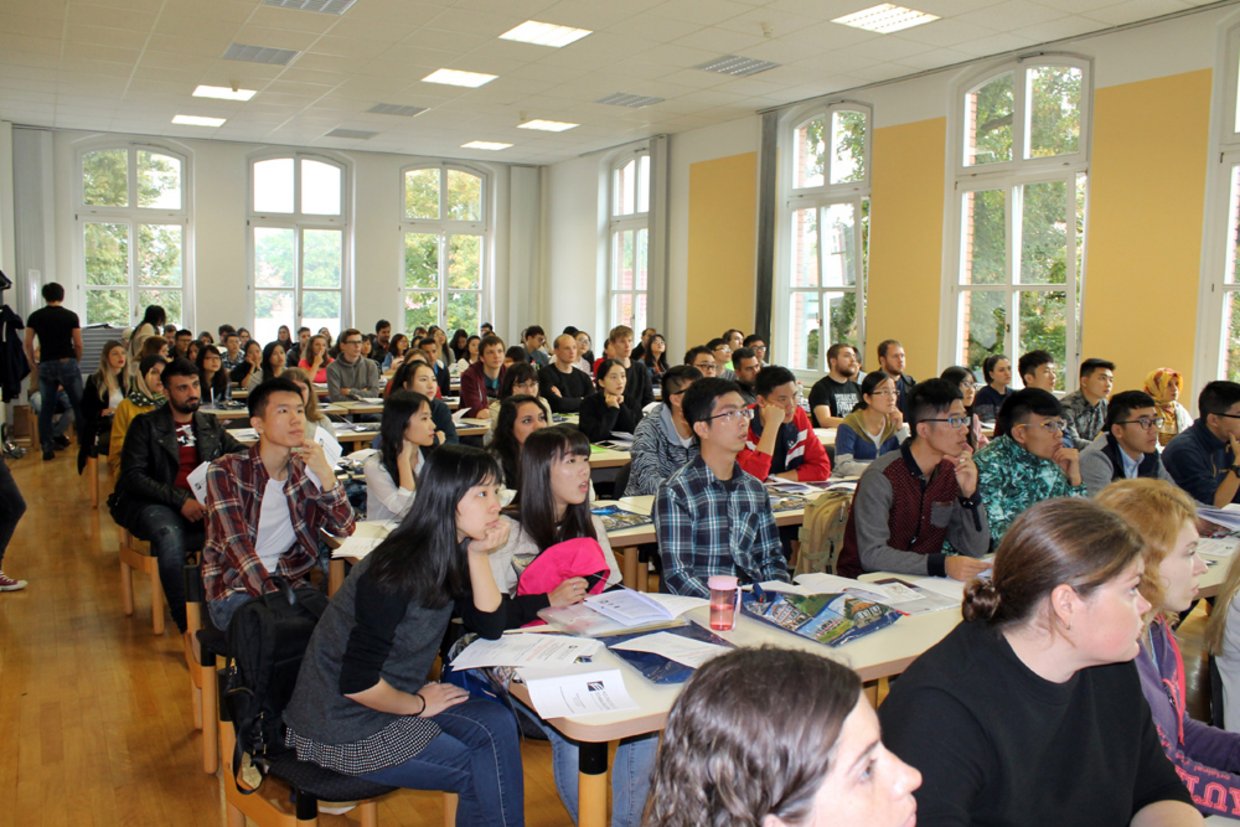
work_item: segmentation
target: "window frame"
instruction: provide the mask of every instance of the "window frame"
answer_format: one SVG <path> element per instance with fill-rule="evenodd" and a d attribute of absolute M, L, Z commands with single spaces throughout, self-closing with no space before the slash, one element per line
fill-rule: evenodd
<path fill-rule="evenodd" d="M 826 352 L 835 341 L 825 341 L 822 331 L 827 330 L 831 297 L 851 292 L 855 295 L 856 345 L 859 353 L 864 352 L 866 340 L 866 311 L 868 285 L 870 200 L 872 196 L 874 111 L 871 104 L 853 99 L 835 99 L 792 109 L 781 115 L 779 126 L 778 196 L 774 286 L 772 308 L 772 346 L 770 350 L 802 380 L 815 380 L 828 371 Z M 831 154 L 828 150 L 822 185 L 795 187 L 795 143 L 797 131 L 805 124 L 820 117 L 825 119 L 828 131 L 826 140 L 830 145 L 830 129 L 834 114 L 842 111 L 863 112 L 866 119 L 864 150 L 865 177 L 858 181 L 831 183 Z M 822 211 L 841 204 L 850 204 L 854 211 L 853 234 L 855 278 L 853 286 L 827 287 L 820 283 L 824 264 Z M 793 244 L 796 236 L 793 226 L 795 213 L 805 209 L 817 209 L 820 219 L 818 225 L 818 250 L 819 284 L 815 287 L 792 287 Z M 794 366 L 790 356 L 793 351 L 792 301 L 795 294 L 815 294 L 818 308 L 819 345 L 816 364 L 805 367 Z"/>
<path fill-rule="evenodd" d="M 606 259 L 606 301 L 605 318 L 608 331 L 623 323 L 632 327 L 636 335 L 651 324 L 653 317 L 651 306 L 654 244 L 652 218 L 655 201 L 654 187 L 655 163 L 650 146 L 642 145 L 618 154 L 607 166 L 605 255 Z M 637 238 L 642 229 L 646 231 L 646 287 L 638 290 L 636 277 L 632 289 L 618 288 L 617 251 L 618 237 L 632 231 L 634 240 L 634 265 L 637 265 Z M 635 164 L 634 212 L 630 213 L 617 213 L 619 175 L 630 162 Z M 632 296 L 633 320 L 621 320 L 616 313 L 617 297 Z M 642 186 L 641 171 L 644 165 L 645 173 L 646 211 L 640 211 Z M 645 317 L 639 320 L 636 314 L 640 296 L 645 298 Z"/>
<path fill-rule="evenodd" d="M 88 317 L 89 293 L 123 289 L 128 291 L 128 318 L 124 326 L 131 326 L 141 319 L 145 307 L 139 297 L 143 290 L 175 290 L 181 293 L 180 327 L 194 329 L 193 228 L 192 214 L 193 168 L 191 150 L 176 143 L 111 136 L 87 140 L 74 149 L 74 271 L 82 290 L 82 317 L 84 326 L 101 322 Z M 138 229 L 140 225 L 178 226 L 181 230 L 181 278 L 179 286 L 156 287 L 139 285 L 139 258 Z M 90 286 L 86 269 L 86 225 L 98 223 L 126 224 L 128 228 L 128 284 Z M 86 205 L 83 162 L 88 154 L 109 150 L 124 150 L 127 155 L 127 188 L 130 203 L 126 206 Z M 177 159 L 181 165 L 180 187 L 181 201 L 178 208 L 135 206 L 138 173 L 137 154 L 141 151 L 157 152 Z"/>
<path fill-rule="evenodd" d="M 251 330 L 257 330 L 257 298 L 260 291 L 293 290 L 293 318 L 285 322 L 294 331 L 303 325 L 303 297 L 305 293 L 340 293 L 340 330 L 332 331 L 334 337 L 352 325 L 352 227 L 349 195 L 352 185 L 351 164 L 345 159 L 326 152 L 295 150 L 272 150 L 250 155 L 247 159 L 246 213 L 248 320 Z M 294 275 L 292 288 L 270 288 L 257 286 L 255 229 L 261 228 L 293 230 L 294 236 Z M 339 288 L 306 288 L 303 283 L 305 270 L 304 239 L 307 230 L 338 230 L 341 234 L 341 276 Z M 301 160 L 310 160 L 336 167 L 340 172 L 340 213 L 333 215 L 302 213 L 301 191 L 302 183 Z M 255 205 L 255 168 L 258 163 L 285 158 L 293 160 L 293 212 L 287 213 L 256 210 Z"/>
<path fill-rule="evenodd" d="M 494 264 L 492 207 L 493 175 L 484 168 L 464 163 L 444 160 L 409 164 L 399 170 L 399 292 L 400 326 L 406 327 L 407 298 L 410 293 L 433 292 L 427 288 L 409 288 L 406 283 L 407 275 L 405 265 L 406 235 L 413 233 L 437 236 L 437 259 L 438 287 L 433 291 L 437 293 L 438 326 L 451 333 L 447 315 L 449 293 L 477 293 L 480 323 L 487 321 L 492 315 L 491 301 Z M 450 236 L 479 236 L 479 280 L 477 289 L 455 289 L 448 286 L 448 246 Z M 406 214 L 406 182 L 408 173 L 425 169 L 439 170 L 440 217 L 435 219 L 411 218 Z M 479 177 L 480 218 L 476 220 L 449 219 L 444 214 L 444 194 L 447 190 L 448 175 L 451 170 Z"/>
<path fill-rule="evenodd" d="M 1059 371 L 1066 393 L 1075 389 L 1078 380 L 1076 367 L 1080 362 L 1085 274 L 1085 251 L 1088 241 L 1089 162 L 1092 132 L 1093 67 L 1090 58 L 1069 53 L 1029 55 L 984 67 L 962 78 L 954 87 L 948 130 L 949 177 L 945 191 L 943 302 L 945 324 L 941 329 L 939 361 L 945 365 L 961 365 L 980 370 L 980 365 L 968 365 L 963 346 L 966 298 L 972 293 L 1001 293 L 1005 295 L 1006 323 L 1000 351 L 1015 363 L 1019 357 L 1021 294 L 1066 292 L 1064 362 Z M 1075 153 L 1039 158 L 1024 158 L 1032 112 L 1027 104 L 1025 72 L 1043 66 L 1078 69 L 1082 72 L 1078 147 Z M 1041 282 L 1022 283 L 1019 279 L 1023 225 L 1023 193 L 1029 185 L 1064 182 L 1066 191 L 1065 275 L 1063 283 Z M 968 95 L 1006 73 L 1014 73 L 1012 133 L 1013 160 L 972 166 L 966 163 L 968 134 Z M 964 284 L 966 238 L 965 197 L 969 192 L 1000 191 L 1004 193 L 1005 260 L 1002 284 Z M 1078 212 L 1076 199 L 1078 176 L 1084 176 L 1084 204 Z M 1079 245 L 1075 228 L 1078 221 L 1083 228 Z"/>

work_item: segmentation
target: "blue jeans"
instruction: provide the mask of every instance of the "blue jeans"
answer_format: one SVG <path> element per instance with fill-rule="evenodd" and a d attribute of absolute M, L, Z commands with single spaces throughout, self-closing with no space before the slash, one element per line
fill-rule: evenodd
<path fill-rule="evenodd" d="M 203 522 L 193 523 L 188 520 L 177 510 L 162 504 L 150 504 L 141 508 L 130 530 L 136 537 L 150 541 L 152 556 L 157 557 L 160 578 L 166 601 L 173 619 L 180 631 L 185 632 L 187 623 L 183 573 L 187 552 L 203 548 L 205 539 Z"/>
<path fill-rule="evenodd" d="M 0 565 L 18 523 L 26 510 L 26 504 L 16 483 L 2 456 L 0 456 Z"/>
<path fill-rule="evenodd" d="M 422 752 L 402 764 L 362 775 L 365 779 L 378 783 L 420 790 L 442 790 L 457 793 L 459 798 L 456 820 L 457 827 L 519 827 L 524 824 L 523 772 L 515 721 L 509 709 L 488 700 L 472 699 L 450 708 L 431 719 L 443 730 Z"/>
<path fill-rule="evenodd" d="M 44 451 L 51 451 L 54 447 L 52 428 L 52 422 L 58 390 L 63 388 L 68 397 L 73 410 L 74 421 L 80 425 L 82 420 L 81 405 L 83 386 L 77 360 L 72 358 L 44 361 L 38 363 L 38 386 L 44 404 L 40 407 L 38 423 L 41 444 Z"/>
<path fill-rule="evenodd" d="M 213 625 L 220 631 L 227 632 L 233 615 L 242 605 L 253 599 L 249 594 L 241 592 L 234 592 L 217 601 L 208 601 L 207 607 L 209 616 Z"/>
<path fill-rule="evenodd" d="M 658 733 L 623 740 L 619 743 L 611 769 L 612 801 L 611 827 L 640 827 L 647 799 L 658 746 Z M 573 822 L 578 823 L 578 746 L 575 742 L 566 738 L 529 708 L 514 701 L 519 714 L 527 715 L 538 724 L 550 740 L 553 756 L 553 772 L 558 793 Z"/>

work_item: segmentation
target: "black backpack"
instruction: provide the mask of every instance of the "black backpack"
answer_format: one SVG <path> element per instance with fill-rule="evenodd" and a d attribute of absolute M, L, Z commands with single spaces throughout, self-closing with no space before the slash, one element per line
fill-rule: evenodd
<path fill-rule="evenodd" d="M 226 672 L 224 698 L 236 735 L 233 762 L 236 786 L 243 794 L 253 792 L 266 776 L 271 758 L 285 752 L 283 712 L 293 693 L 302 660 L 314 628 L 328 605 L 326 595 L 311 587 L 290 588 L 282 578 L 271 578 L 279 589 L 243 604 L 234 614 L 227 632 L 230 657 Z"/>

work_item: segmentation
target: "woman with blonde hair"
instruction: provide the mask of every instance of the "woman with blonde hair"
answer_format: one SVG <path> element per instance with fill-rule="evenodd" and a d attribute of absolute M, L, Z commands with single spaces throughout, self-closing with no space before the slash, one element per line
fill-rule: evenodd
<path fill-rule="evenodd" d="M 126 346 L 120 340 L 109 340 L 102 347 L 98 370 L 87 379 L 82 397 L 82 417 L 78 463 L 78 471 L 82 474 L 88 458 L 108 453 L 110 449 L 110 431 L 115 411 L 125 397 L 125 380 L 124 375 L 127 358 Z"/>
<path fill-rule="evenodd" d="M 1197 581 L 1207 568 L 1197 553 L 1196 505 L 1184 491 L 1163 480 L 1140 478 L 1117 481 L 1100 492 L 1097 502 L 1121 515 L 1144 539 L 1144 569 L 1138 589 L 1150 606 L 1140 654 L 1136 660 L 1142 687 L 1164 750 L 1191 792 L 1195 804 L 1204 814 L 1236 815 L 1231 806 L 1240 795 L 1240 755 L 1240 736 L 1192 719 L 1186 708 L 1186 682 L 1183 660 L 1172 629 L 1180 613 L 1190 609 L 1198 594 Z"/>
<path fill-rule="evenodd" d="M 1159 417 L 1159 444 L 1165 446 L 1173 438 L 1193 424 L 1193 418 L 1188 411 L 1178 400 L 1183 390 L 1183 380 L 1181 374 L 1173 369 L 1164 367 L 1155 369 L 1148 374 L 1144 383 L 1144 390 L 1155 400 Z"/>

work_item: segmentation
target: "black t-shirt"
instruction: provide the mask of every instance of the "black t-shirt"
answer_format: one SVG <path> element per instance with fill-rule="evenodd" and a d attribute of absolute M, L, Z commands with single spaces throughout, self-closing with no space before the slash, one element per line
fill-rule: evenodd
<path fill-rule="evenodd" d="M 1188 792 L 1163 752 L 1132 661 L 1083 669 L 1062 685 L 1047 681 L 1027 668 L 999 633 L 980 622 L 963 622 L 945 638 L 921 656 L 896 683 L 879 711 L 885 745 L 924 775 L 917 794 L 919 827 L 970 825 L 1128 825 L 1133 815 L 1148 804 L 1165 800 L 1192 802 Z"/>
<path fill-rule="evenodd" d="M 861 388 L 855 381 L 837 382 L 827 375 L 812 386 L 809 401 L 811 413 L 817 406 L 824 405 L 828 406 L 831 416 L 842 418 L 848 415 L 861 400 Z M 826 426 L 815 418 L 815 424 L 818 428 Z"/>
<path fill-rule="evenodd" d="M 26 325 L 37 334 L 40 360 L 45 361 L 76 357 L 72 332 L 80 327 L 77 314 L 61 306 L 46 306 L 30 314 Z"/>

